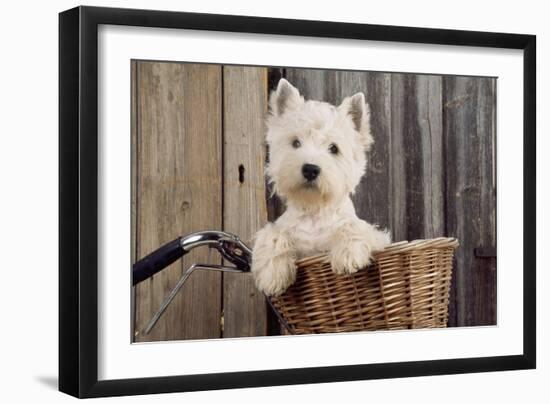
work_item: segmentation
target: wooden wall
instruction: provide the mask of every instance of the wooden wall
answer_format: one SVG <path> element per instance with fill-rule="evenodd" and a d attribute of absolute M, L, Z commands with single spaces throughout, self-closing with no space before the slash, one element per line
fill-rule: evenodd
<path fill-rule="evenodd" d="M 281 77 L 285 77 L 299 89 L 305 97 L 339 104 L 344 97 L 362 90 L 370 104 L 375 145 L 369 156 L 367 172 L 354 197 L 358 216 L 392 230 L 394 240 L 454 236 L 460 240 L 452 286 L 449 326 L 496 324 L 496 254 L 495 121 L 496 79 L 464 77 L 250 67 L 135 61 L 132 65 L 132 176 L 133 260 L 139 258 L 178 236 L 203 229 L 225 229 L 247 240 L 268 220 L 275 220 L 284 209 L 277 197 L 270 197 L 262 173 L 265 156 L 263 119 L 267 108 L 267 95 Z M 248 274 L 196 273 L 169 308 L 151 333 L 145 336 L 141 331 L 186 267 L 194 262 L 219 262 L 219 256 L 199 249 L 135 288 L 134 341 L 146 341 L 266 335 L 281 332 L 262 297 L 255 289 Z"/>
<path fill-rule="evenodd" d="M 132 169 L 133 182 L 132 203 L 134 261 L 176 237 L 200 230 L 223 229 L 237 234 L 246 241 L 267 222 L 264 182 L 262 171 L 265 154 L 262 137 L 264 116 L 267 109 L 267 68 L 133 61 L 132 66 L 132 89 L 133 132 Z M 149 334 L 143 334 L 144 328 L 185 269 L 193 263 L 220 263 L 219 255 L 204 248 L 197 249 L 152 278 L 138 285 L 134 292 L 134 341 L 148 341 L 266 335 L 268 316 L 265 300 L 255 289 L 250 276 L 201 271 L 194 274 Z"/>

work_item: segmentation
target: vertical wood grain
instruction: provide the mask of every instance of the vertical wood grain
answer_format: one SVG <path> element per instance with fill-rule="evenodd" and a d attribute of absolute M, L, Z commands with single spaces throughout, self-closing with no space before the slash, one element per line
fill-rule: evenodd
<path fill-rule="evenodd" d="M 444 175 L 442 121 L 442 92 L 440 76 L 396 74 L 392 76 L 392 131 L 390 161 L 393 215 L 392 226 L 396 240 L 438 237 L 444 235 L 445 229 L 443 216 L 444 208 Z"/>
<path fill-rule="evenodd" d="M 252 235 L 267 223 L 266 192 L 265 188 L 264 167 L 265 159 L 264 120 L 267 109 L 267 68 L 226 66 L 223 69 L 224 93 L 224 230 L 237 234 L 243 241 L 251 244 Z M 266 335 L 268 312 L 265 297 L 256 289 L 251 274 L 240 274 L 224 273 L 223 279 L 224 337 L 244 337 Z"/>
<path fill-rule="evenodd" d="M 496 129 L 496 80 L 483 78 L 479 83 L 477 92 L 478 108 L 476 117 L 478 125 L 478 133 L 480 140 L 479 164 L 481 173 L 480 178 L 480 184 L 481 194 L 479 204 L 480 230 L 480 239 L 477 248 L 496 248 L 496 156 L 495 151 Z M 491 325 L 496 324 L 497 316 L 496 308 L 497 300 L 496 257 L 475 257 L 476 265 L 476 282 L 475 323 L 481 325 Z"/>
<path fill-rule="evenodd" d="M 408 227 L 407 220 L 408 212 L 406 211 L 407 203 L 407 182 L 406 172 L 407 168 L 405 159 L 406 147 L 407 129 L 405 120 L 408 96 L 407 77 L 402 74 L 394 74 L 391 78 L 391 134 L 389 147 L 390 151 L 387 166 L 389 173 L 390 188 L 391 224 L 391 228 L 394 241 L 407 240 Z"/>
<path fill-rule="evenodd" d="M 495 88 L 494 79 L 466 77 L 444 77 L 444 127 L 446 148 L 447 179 L 446 183 L 447 191 L 447 229 L 449 235 L 459 238 L 461 245 L 456 254 L 456 264 L 450 308 L 450 324 L 459 326 L 496 324 L 496 268 L 491 258 L 475 258 L 474 250 L 479 247 L 496 247 L 496 186 L 494 182 L 494 172 Z"/>
<path fill-rule="evenodd" d="M 139 62 L 137 66 L 138 103 L 137 142 L 137 214 L 136 249 L 138 257 L 142 257 L 176 237 L 196 231 L 212 228 L 221 228 L 221 165 L 222 99 L 220 66 L 154 62 Z M 197 338 L 215 338 L 220 336 L 221 278 L 220 273 L 198 272 L 193 275 L 148 336 L 141 332 L 179 278 L 184 268 L 195 262 L 219 263 L 219 259 L 210 258 L 207 251 L 196 250 L 136 287 L 136 341 L 152 341 Z"/>
<path fill-rule="evenodd" d="M 137 61 L 131 60 L 131 260 L 133 266 L 137 259 L 136 255 L 137 251 L 136 239 L 137 227 L 137 163 L 138 158 L 137 153 L 137 122 L 138 118 L 137 109 L 138 98 L 137 91 Z M 135 287 L 132 287 L 131 294 L 131 317 L 132 331 L 131 340 L 135 342 L 136 322 L 136 316 L 135 303 L 136 305 Z"/>
<path fill-rule="evenodd" d="M 421 139 L 421 158 L 422 162 L 420 170 L 423 178 L 423 191 L 422 195 L 423 207 L 422 231 L 418 232 L 420 237 L 427 238 L 440 237 L 446 234 L 444 212 L 445 203 L 444 199 L 445 189 L 445 169 L 443 141 L 442 96 L 442 76 L 417 75 L 415 86 L 416 120 Z M 408 238 L 415 238 L 412 234 Z"/>
<path fill-rule="evenodd" d="M 267 208 L 268 221 L 273 222 L 284 212 L 284 203 L 277 195 L 273 193 L 273 188 L 266 176 L 265 181 Z M 268 68 L 268 97 L 271 92 L 276 90 L 279 80 L 286 76 L 286 69 L 280 68 Z M 272 322 L 269 324 L 270 330 L 276 331 L 280 330 L 278 319 L 276 322 Z M 268 147 L 266 144 L 266 157 L 265 164 L 268 165 L 269 153 Z M 263 135 L 265 139 L 265 133 Z"/>

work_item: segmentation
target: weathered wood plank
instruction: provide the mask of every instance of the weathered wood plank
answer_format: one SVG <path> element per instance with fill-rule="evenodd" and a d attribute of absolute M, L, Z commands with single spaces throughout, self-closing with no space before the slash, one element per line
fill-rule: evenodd
<path fill-rule="evenodd" d="M 389 149 L 390 147 L 388 166 L 390 185 L 391 228 L 394 241 L 406 240 L 408 238 L 407 211 L 407 177 L 406 175 L 407 169 L 404 158 L 406 150 L 405 142 L 406 136 L 406 126 L 405 118 L 407 106 L 407 76 L 400 74 L 393 74 L 391 78 L 391 135 Z"/>
<path fill-rule="evenodd" d="M 306 100 L 310 99 L 335 103 L 335 93 L 329 94 L 330 90 L 335 87 L 337 76 L 337 72 L 333 72 L 328 70 L 315 69 L 285 68 L 285 78 L 295 87 L 299 90 Z"/>
<path fill-rule="evenodd" d="M 496 241 L 496 190 L 494 178 L 494 152 L 495 110 L 494 79 L 466 77 L 444 77 L 444 124 L 447 176 L 446 184 L 447 216 L 447 232 L 460 240 L 461 245 L 456 254 L 456 262 L 451 299 L 449 324 L 459 326 L 494 324 L 496 320 L 496 279 L 495 262 L 485 258 L 475 258 L 474 253 L 475 248 L 484 247 L 492 247 Z"/>
<path fill-rule="evenodd" d="M 131 63 L 131 260 L 133 265 L 137 259 L 136 253 L 137 253 L 136 237 L 137 229 L 137 144 L 137 122 L 138 118 L 137 113 L 137 103 L 138 97 L 137 92 L 137 61 L 132 60 Z M 135 297 L 135 288 L 132 288 L 131 293 L 131 309 L 132 341 L 134 341 L 136 316 L 135 315 L 135 306 L 136 302 Z"/>
<path fill-rule="evenodd" d="M 138 84 L 137 177 L 137 256 L 142 257 L 167 242 L 181 235 L 207 228 L 221 228 L 221 131 L 221 81 L 221 66 L 152 62 L 139 62 L 137 68 Z M 141 333 L 148 321 L 181 275 L 184 268 L 195 262 L 208 262 L 219 263 L 219 259 L 210 262 L 207 251 L 197 249 L 150 279 L 136 287 L 136 341 L 151 341 L 198 338 L 215 338 L 220 336 L 221 274 L 204 272 L 194 274 L 149 335 Z"/>
<path fill-rule="evenodd" d="M 224 229 L 238 235 L 243 241 L 250 243 L 253 235 L 267 222 L 266 192 L 264 175 L 265 151 L 264 135 L 265 131 L 264 121 L 267 108 L 267 68 L 232 66 L 224 66 L 223 70 L 224 96 Z M 267 309 L 265 297 L 256 289 L 251 274 L 240 274 L 224 273 L 223 278 L 223 316 L 224 320 L 223 337 L 239 337 L 267 335 Z"/>
<path fill-rule="evenodd" d="M 275 221 L 284 211 L 285 207 L 283 202 L 277 195 L 273 193 L 273 189 L 266 176 L 265 181 L 267 216 L 269 222 Z M 288 334 L 287 330 L 280 323 L 276 315 L 271 308 L 268 308 L 267 325 L 267 335 L 284 335 Z M 267 83 L 268 97 L 271 92 L 275 90 L 280 79 L 286 76 L 286 69 L 282 68 L 268 68 L 267 75 L 268 79 Z M 269 150 L 266 144 L 266 155 L 265 164 L 268 164 L 269 158 Z"/>
<path fill-rule="evenodd" d="M 405 188 L 406 204 L 405 208 L 406 216 L 406 239 L 414 239 L 423 238 L 424 220 L 424 196 L 425 192 L 424 187 L 425 178 L 422 171 L 423 165 L 423 155 L 422 151 L 423 135 L 418 125 L 418 111 L 416 87 L 416 76 L 410 75 L 405 75 L 405 92 L 403 132 L 403 147 L 404 153 L 400 155 L 393 155 L 392 158 L 403 158 L 405 170 Z"/>
<path fill-rule="evenodd" d="M 481 194 L 479 203 L 480 215 L 480 239 L 478 248 L 492 250 L 496 249 L 496 155 L 495 151 L 496 129 L 496 79 L 482 78 L 479 82 L 477 95 L 478 101 L 477 119 L 478 125 L 478 134 L 480 138 L 480 165 L 481 173 L 480 182 Z M 493 325 L 497 323 L 497 290 L 496 253 L 494 257 L 474 258 L 476 265 L 475 293 L 477 298 L 475 304 L 475 322 L 479 325 Z"/>
<path fill-rule="evenodd" d="M 424 238 L 429 238 L 445 236 L 444 199 L 445 190 L 444 177 L 445 165 L 443 151 L 442 89 L 442 76 L 416 75 L 416 89 L 417 121 L 418 129 L 421 135 L 421 156 L 422 162 L 421 171 L 423 179 L 423 230 L 419 237 Z M 415 237 L 408 235 L 411 239 Z"/>
<path fill-rule="evenodd" d="M 273 193 L 272 185 L 269 182 L 267 178 L 265 178 L 266 195 L 267 203 L 267 209 L 268 221 L 273 222 L 284 212 L 284 204 L 278 196 Z M 268 95 L 275 90 L 280 79 L 286 75 L 286 69 L 278 68 L 268 68 Z M 273 323 L 269 325 L 270 330 L 279 330 L 277 319 L 277 324 Z M 268 163 L 269 153 L 266 144 L 266 164 Z M 270 331 L 272 335 L 275 331 Z"/>
<path fill-rule="evenodd" d="M 442 130 L 442 92 L 440 76 L 396 74 L 392 76 L 392 130 L 390 163 L 393 197 L 392 195 L 393 213 L 392 227 L 396 240 L 438 237 L 444 235 L 444 172 Z"/>

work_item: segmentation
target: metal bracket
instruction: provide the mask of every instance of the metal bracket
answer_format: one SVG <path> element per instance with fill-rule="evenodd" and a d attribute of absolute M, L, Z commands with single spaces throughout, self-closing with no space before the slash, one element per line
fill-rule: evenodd
<path fill-rule="evenodd" d="M 496 258 L 496 248 L 494 247 L 476 247 L 478 248 L 474 248 L 474 256 L 477 258 Z"/>
<path fill-rule="evenodd" d="M 244 271 L 235 267 L 224 266 L 212 264 L 199 264 L 197 263 L 192 265 L 187 269 L 156 312 L 147 325 L 144 331 L 145 334 L 149 334 L 152 329 L 166 310 L 177 294 L 194 271 L 199 270 L 211 270 L 223 272 L 243 273 Z"/>

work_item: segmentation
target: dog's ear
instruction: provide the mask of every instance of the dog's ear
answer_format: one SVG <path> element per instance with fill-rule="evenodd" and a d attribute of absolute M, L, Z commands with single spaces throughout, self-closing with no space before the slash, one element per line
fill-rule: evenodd
<path fill-rule="evenodd" d="M 281 78 L 278 83 L 277 89 L 271 93 L 269 101 L 270 110 L 274 115 L 278 116 L 282 115 L 285 111 L 295 109 L 299 107 L 304 101 L 302 96 L 301 98 L 299 91 L 294 87 L 285 79 Z"/>
<path fill-rule="evenodd" d="M 370 127 L 370 109 L 368 103 L 366 103 L 364 94 L 360 92 L 352 96 L 345 98 L 338 108 L 352 122 L 354 128 L 359 134 L 361 142 L 365 149 L 365 150 L 369 150 L 373 142 Z"/>

